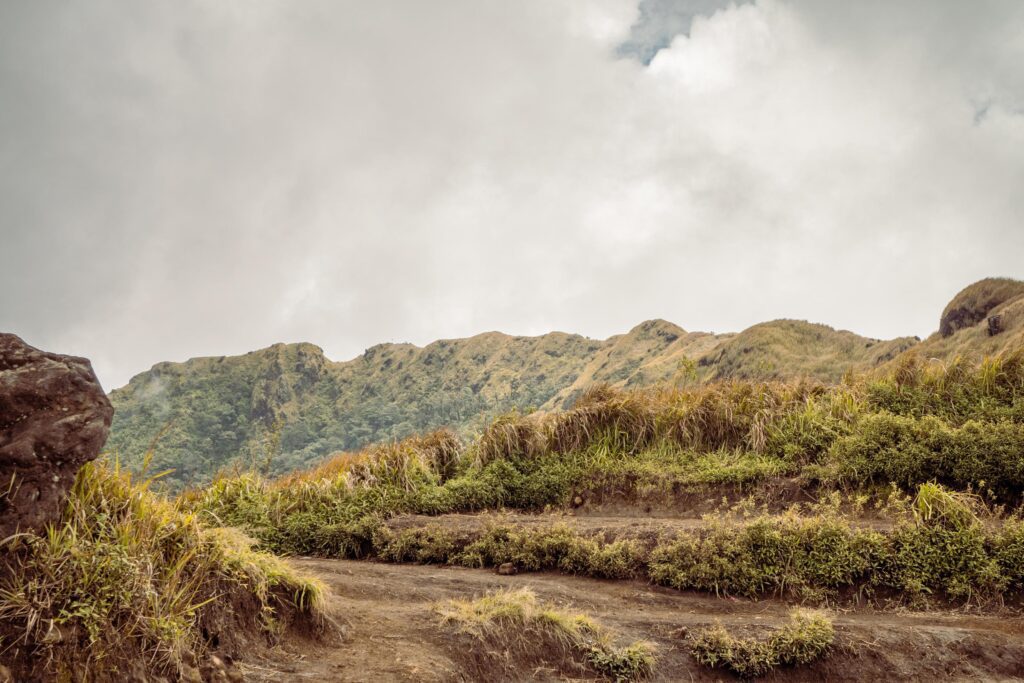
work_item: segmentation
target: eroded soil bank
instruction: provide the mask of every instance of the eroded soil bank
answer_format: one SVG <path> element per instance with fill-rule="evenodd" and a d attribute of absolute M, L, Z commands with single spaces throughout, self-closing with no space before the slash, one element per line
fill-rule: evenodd
<path fill-rule="evenodd" d="M 346 626 L 343 642 L 322 646 L 299 640 L 288 640 L 266 656 L 242 663 L 248 681 L 464 681 L 466 640 L 439 625 L 432 605 L 449 598 L 471 598 L 498 588 L 530 586 L 541 599 L 590 615 L 619 633 L 625 642 L 644 638 L 658 645 L 658 660 L 654 681 L 730 680 L 728 672 L 704 669 L 692 660 L 680 628 L 692 630 L 718 622 L 753 633 L 783 624 L 792 605 L 772 600 L 750 601 L 673 591 L 633 581 L 606 581 L 548 573 L 528 573 L 502 577 L 489 570 L 301 558 L 293 562 L 325 580 L 332 591 L 330 612 Z M 781 670 L 763 680 L 812 681 L 945 680 L 1024 681 L 1024 620 L 1012 613 L 878 611 L 866 608 L 831 611 L 836 631 L 836 645 L 829 657 L 808 667 Z M 524 680 L 561 680 L 553 671 L 522 671 Z"/>

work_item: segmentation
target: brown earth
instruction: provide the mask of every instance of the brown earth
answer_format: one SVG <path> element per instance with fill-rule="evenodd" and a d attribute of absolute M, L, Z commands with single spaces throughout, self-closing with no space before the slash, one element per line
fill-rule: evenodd
<path fill-rule="evenodd" d="M 330 612 L 347 625 L 343 643 L 329 646 L 288 639 L 268 654 L 241 663 L 248 681 L 467 681 L 468 650 L 474 643 L 440 625 L 432 607 L 445 599 L 474 597 L 502 587 L 531 587 L 541 599 L 590 615 L 619 634 L 622 643 L 645 638 L 658 646 L 655 681 L 732 679 L 729 673 L 702 668 L 689 656 L 680 626 L 690 631 L 719 622 L 729 628 L 755 634 L 783 624 L 792 605 L 774 600 L 750 601 L 679 592 L 632 581 L 609 581 L 542 573 L 501 576 L 491 571 L 450 567 L 395 565 L 366 562 L 301 558 L 293 562 L 323 579 L 331 587 Z M 992 681 L 1024 680 L 1024 620 L 1012 612 L 973 614 L 962 611 L 896 612 L 863 608 L 830 612 L 836 627 L 836 643 L 829 657 L 802 668 L 781 670 L 766 679 L 802 681 L 961 680 Z M 523 670 L 523 680 L 564 680 L 551 670 Z"/>

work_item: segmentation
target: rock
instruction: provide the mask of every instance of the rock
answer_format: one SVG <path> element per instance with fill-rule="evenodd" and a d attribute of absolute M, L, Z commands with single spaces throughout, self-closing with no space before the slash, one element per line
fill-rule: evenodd
<path fill-rule="evenodd" d="M 113 410 L 87 359 L 42 352 L 26 344 L 16 335 L 0 333 L 0 483 L 0 541 L 19 532 L 38 531 L 59 516 L 66 496 L 80 467 L 97 456 L 105 441 L 111 424 Z"/>
<path fill-rule="evenodd" d="M 515 565 L 511 563 L 502 563 L 497 569 L 497 574 L 502 575 L 514 575 L 518 573 L 518 571 Z"/>

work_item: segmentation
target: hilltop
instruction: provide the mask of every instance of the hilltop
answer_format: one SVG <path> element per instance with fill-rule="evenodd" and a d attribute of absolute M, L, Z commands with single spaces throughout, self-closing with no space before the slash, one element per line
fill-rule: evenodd
<path fill-rule="evenodd" d="M 600 341 L 558 331 L 532 338 L 490 332 L 463 339 L 440 340 L 423 347 L 407 344 L 379 344 L 350 361 L 332 361 L 313 343 L 279 344 L 243 355 L 196 358 L 180 363 L 159 363 L 110 394 L 116 412 L 108 447 L 133 467 L 156 439 L 152 471 L 175 470 L 166 479 L 172 487 L 206 481 L 221 468 L 234 464 L 278 474 L 308 465 L 333 452 L 356 450 L 370 443 L 401 438 L 441 426 L 451 426 L 464 435 L 479 432 L 489 419 L 506 411 L 569 409 L 586 387 L 597 382 L 630 389 L 668 381 L 685 384 L 734 379 L 769 380 L 801 377 L 836 384 L 846 372 L 867 372 L 889 365 L 912 348 L 929 358 L 949 359 L 957 355 L 988 355 L 1020 343 L 1024 333 L 1024 282 L 992 278 L 969 286 L 954 298 L 941 317 L 940 330 L 923 342 L 913 337 L 879 340 L 805 321 L 779 320 L 757 324 L 737 334 L 693 333 L 665 320 L 647 320 L 626 333 Z M 989 337 L 986 320 L 1000 314 L 1003 333 Z"/>

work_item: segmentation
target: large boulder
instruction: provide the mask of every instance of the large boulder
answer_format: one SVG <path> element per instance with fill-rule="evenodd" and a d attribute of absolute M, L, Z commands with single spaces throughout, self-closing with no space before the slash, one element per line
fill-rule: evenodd
<path fill-rule="evenodd" d="M 97 456 L 105 441 L 110 427 L 113 410 L 87 359 L 45 352 L 29 346 L 15 335 L 0 332 L 0 541 L 18 532 L 37 531 L 60 515 L 65 498 L 79 468 Z"/>

